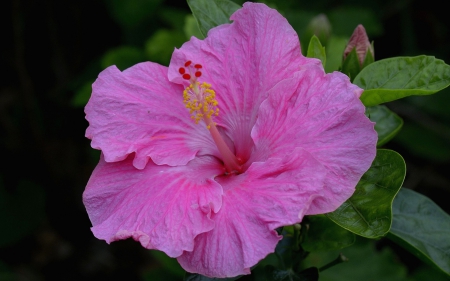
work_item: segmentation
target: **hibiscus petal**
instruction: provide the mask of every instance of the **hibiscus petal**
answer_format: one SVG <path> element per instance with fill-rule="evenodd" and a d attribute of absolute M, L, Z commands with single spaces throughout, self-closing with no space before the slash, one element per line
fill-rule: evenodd
<path fill-rule="evenodd" d="M 275 10 L 270 8 L 263 4 L 253 3 L 245 3 L 243 7 L 230 16 L 233 23 L 217 27 L 210 30 L 206 39 L 202 40 L 193 37 L 179 49 L 174 51 L 169 68 L 169 80 L 176 83 L 187 83 L 180 76 L 178 69 L 188 60 L 202 65 L 202 75 L 199 80 L 210 83 L 216 92 L 216 97 L 221 113 L 215 118 L 215 122 L 224 128 L 224 132 L 233 140 L 237 157 L 244 160 L 248 160 L 253 144 L 250 133 L 255 122 L 259 106 L 267 96 L 267 91 L 280 81 L 291 76 L 296 71 L 309 64 L 321 65 L 320 61 L 315 59 L 308 59 L 302 56 L 299 41 L 297 34 L 284 17 Z"/>
<path fill-rule="evenodd" d="M 194 123 L 189 116 L 189 111 L 184 107 L 182 94 L 183 88 L 179 85 L 171 83 L 167 80 L 167 68 L 154 63 L 146 62 L 134 66 L 122 72 L 113 65 L 103 71 L 93 85 L 92 95 L 85 109 L 86 118 L 89 122 L 89 126 L 86 131 L 86 136 L 92 139 L 92 147 L 102 151 L 107 162 L 121 161 L 131 153 L 135 152 L 134 166 L 140 169 L 144 168 L 150 157 L 156 164 L 179 165 L 184 165 L 193 158 L 199 150 L 206 150 L 206 154 L 219 155 L 207 130 Z"/>
<path fill-rule="evenodd" d="M 267 100 L 261 105 L 257 120 L 252 134 L 255 144 L 254 161 L 277 155 L 289 154 L 295 147 L 301 147 L 313 155 L 328 171 L 324 193 L 315 199 L 308 214 L 326 213 L 334 210 L 351 196 L 357 183 L 362 175 L 370 166 L 376 154 L 376 147 L 377 135 L 374 129 L 374 125 L 364 114 L 364 107 L 357 97 L 362 90 L 350 83 L 348 77 L 340 73 L 325 74 L 321 67 L 311 66 L 306 70 L 297 72 L 293 78 L 280 83 L 272 89 Z"/>
<path fill-rule="evenodd" d="M 176 167 L 156 165 L 150 161 L 143 170 L 139 170 L 132 166 L 132 155 L 122 162 L 106 163 L 102 157 L 93 173 L 83 194 L 83 200 L 93 226 L 92 231 L 97 238 L 110 242 L 131 237 L 140 242 L 144 248 L 156 249 L 166 252 L 169 256 L 174 257 L 181 255 L 183 251 L 191 251 L 193 247 L 193 239 L 199 234 L 210 230 L 214 227 L 214 223 L 210 218 L 211 211 L 218 212 L 221 206 L 222 188 L 212 179 L 217 175 L 223 173 L 223 167 L 212 157 L 200 157 L 193 160 L 186 165 Z"/>
<path fill-rule="evenodd" d="M 277 243 L 281 238 L 274 229 L 281 226 L 301 222 L 304 214 L 315 197 L 323 188 L 323 179 L 327 170 L 305 150 L 297 149 L 282 159 L 273 157 L 265 162 L 254 162 L 245 173 L 236 176 L 216 178 L 224 189 L 223 204 L 220 212 L 211 216 L 216 225 L 212 230 L 196 237 L 194 251 L 185 253 L 177 259 L 186 271 L 198 273 L 212 277 L 230 277 L 242 274 L 250 274 L 250 268 L 274 250 Z"/>

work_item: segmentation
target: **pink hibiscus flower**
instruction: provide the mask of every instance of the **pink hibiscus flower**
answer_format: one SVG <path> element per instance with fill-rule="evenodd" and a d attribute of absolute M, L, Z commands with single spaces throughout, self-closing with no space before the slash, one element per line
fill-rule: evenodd
<path fill-rule="evenodd" d="M 340 73 L 325 74 L 319 60 L 302 57 L 297 33 L 278 12 L 262 4 L 247 3 L 231 16 L 233 23 L 219 26 L 210 30 L 206 39 L 200 40 L 193 37 L 180 48 L 175 50 L 168 68 L 151 62 L 141 63 L 121 72 L 113 65 L 102 72 L 94 84 L 91 98 L 85 110 L 89 126 L 85 135 L 92 140 L 92 147 L 102 151 L 102 156 L 87 185 L 83 198 L 96 237 L 110 242 L 131 237 L 147 248 L 161 250 L 171 257 L 176 257 L 185 270 L 213 277 L 227 277 L 250 273 L 249 268 L 273 251 L 280 238 L 275 228 L 301 222 L 303 216 L 333 211 L 351 196 L 357 183 L 374 158 L 377 138 L 373 123 L 364 115 L 364 107 L 359 100 L 362 90 L 349 82 L 348 77 Z"/>

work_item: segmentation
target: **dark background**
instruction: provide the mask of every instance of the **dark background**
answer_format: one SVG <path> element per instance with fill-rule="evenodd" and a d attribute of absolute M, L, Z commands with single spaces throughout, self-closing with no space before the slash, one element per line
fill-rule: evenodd
<path fill-rule="evenodd" d="M 187 39 L 183 28 L 189 9 L 184 1 L 165 0 L 101 1 L 14 0 L 2 2 L 0 12 L 0 68 L 0 159 L 2 164 L 0 174 L 0 280 L 179 280 L 182 273 L 173 262 L 157 252 L 145 250 L 133 241 L 122 241 L 109 245 L 94 238 L 90 230 L 90 223 L 81 200 L 81 195 L 100 154 L 89 147 L 89 141 L 83 136 L 88 123 L 84 118 L 83 107 L 90 93 L 90 85 L 101 70 L 111 64 L 117 64 L 122 69 L 143 60 L 151 60 L 167 64 L 174 46 L 178 47 Z M 370 39 L 375 41 L 376 60 L 394 56 L 428 54 L 450 63 L 450 26 L 448 13 L 437 0 L 419 1 L 351 1 L 316 1 L 274 1 L 271 5 L 280 9 L 301 35 L 310 17 L 321 12 L 334 19 L 336 35 L 349 37 L 356 24 L 346 27 L 352 20 L 337 17 L 342 9 L 362 9 L 371 15 L 366 26 Z M 450 189 L 450 130 L 449 89 L 427 97 L 414 97 L 387 104 L 405 120 L 404 130 L 385 147 L 401 152 L 407 163 L 408 172 L 405 185 L 431 198 L 446 211 L 450 211 L 448 200 Z M 394 245 L 395 250 L 411 271 L 419 262 Z"/>

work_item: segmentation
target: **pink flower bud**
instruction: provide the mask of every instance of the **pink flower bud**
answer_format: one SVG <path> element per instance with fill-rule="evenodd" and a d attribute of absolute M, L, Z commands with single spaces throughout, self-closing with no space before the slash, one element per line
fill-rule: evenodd
<path fill-rule="evenodd" d="M 343 54 L 344 61 L 352 50 L 355 48 L 358 58 L 360 65 L 362 65 L 366 57 L 368 50 L 370 50 L 372 56 L 374 56 L 374 51 L 373 47 L 369 41 L 367 34 L 363 25 L 359 24 L 354 31 L 344 51 L 344 56 Z"/>

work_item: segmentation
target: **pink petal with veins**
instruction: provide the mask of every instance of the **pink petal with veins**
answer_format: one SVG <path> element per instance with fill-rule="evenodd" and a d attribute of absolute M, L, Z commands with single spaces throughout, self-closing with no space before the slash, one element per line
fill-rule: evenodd
<path fill-rule="evenodd" d="M 361 90 L 350 82 L 348 77 L 341 73 L 325 74 L 321 67 L 313 66 L 296 73 L 293 78 L 282 81 L 272 89 L 267 100 L 262 103 L 252 135 L 255 142 L 255 152 L 252 154 L 254 161 L 268 157 L 276 157 L 280 155 L 291 154 L 294 149 L 298 147 L 307 151 L 328 170 L 325 180 L 325 186 L 322 194 L 316 198 L 307 213 L 314 214 L 330 212 L 334 210 L 353 194 L 356 184 L 364 173 L 370 166 L 376 153 L 377 134 L 374 129 L 374 124 L 364 114 L 365 109 L 355 93 Z"/>
<path fill-rule="evenodd" d="M 184 165 L 195 157 L 196 153 L 200 151 L 204 154 L 219 155 L 207 130 L 191 121 L 189 111 L 184 107 L 182 94 L 184 90 L 182 86 L 171 83 L 167 80 L 167 68 L 154 63 L 147 62 L 136 65 L 122 72 L 113 65 L 103 71 L 93 85 L 92 95 L 85 109 L 86 118 L 89 122 L 89 126 L 86 131 L 86 137 L 92 139 L 91 147 L 102 150 L 106 162 L 114 162 L 124 160 L 128 155 L 135 153 L 133 164 L 136 168 L 143 169 L 150 158 L 157 164 L 165 164 L 173 166 Z"/>
<path fill-rule="evenodd" d="M 150 161 L 143 170 L 138 170 L 132 166 L 132 155 L 127 158 L 121 162 L 108 163 L 102 158 L 93 173 L 83 194 L 83 200 L 93 226 L 92 231 L 97 238 L 110 242 L 131 237 L 140 242 L 144 248 L 161 250 L 171 257 L 177 257 L 184 251 L 190 251 L 194 248 L 193 240 L 198 235 L 214 228 L 214 223 L 210 218 L 211 212 L 218 212 L 222 203 L 222 187 L 213 180 L 215 176 L 223 173 L 223 168 L 217 160 L 211 157 L 199 157 L 191 161 L 187 166 L 173 167 L 165 165 L 157 165 Z"/>
<path fill-rule="evenodd" d="M 222 209 L 211 217 L 216 225 L 212 230 L 196 237 L 194 251 L 185 253 L 177 259 L 186 271 L 202 274 L 211 277 L 230 277 L 242 274 L 250 274 L 250 268 L 274 250 L 277 243 L 281 238 L 274 230 L 278 227 L 301 222 L 305 212 L 317 195 L 323 191 L 323 179 L 327 171 L 324 167 L 307 152 L 301 149 L 297 149 L 290 154 L 282 158 L 272 158 L 264 162 L 254 162 L 245 173 L 235 176 L 218 178 L 218 182 L 225 188 Z"/>

